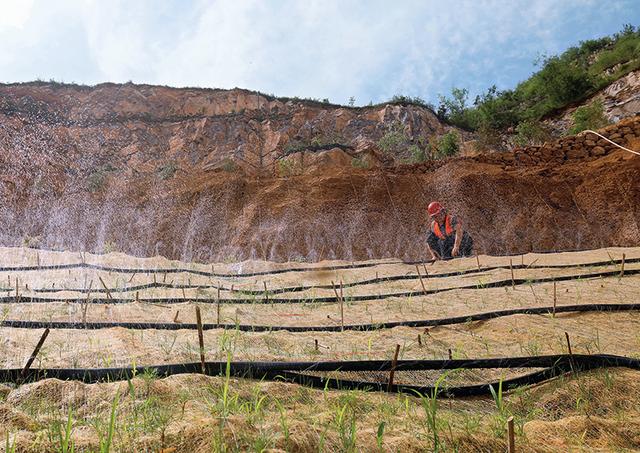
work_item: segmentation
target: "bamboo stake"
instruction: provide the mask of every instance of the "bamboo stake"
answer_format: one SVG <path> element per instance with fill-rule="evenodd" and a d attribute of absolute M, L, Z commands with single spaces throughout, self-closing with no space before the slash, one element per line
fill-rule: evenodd
<path fill-rule="evenodd" d="M 341 322 L 341 331 L 344 331 L 344 307 L 343 288 L 343 284 L 341 279 L 340 284 L 340 302 Z"/>
<path fill-rule="evenodd" d="M 182 291 L 183 299 L 186 300 L 186 295 L 184 285 L 181 289 Z"/>
<path fill-rule="evenodd" d="M 515 441 L 514 424 L 514 420 L 513 416 L 512 416 L 508 418 L 507 423 L 508 445 L 508 453 L 515 453 Z"/>
<path fill-rule="evenodd" d="M 173 320 L 174 323 L 180 323 L 179 319 L 178 321 L 179 314 L 179 310 L 177 310 L 175 316 Z"/>
<path fill-rule="evenodd" d="M 423 264 L 423 269 L 425 274 L 425 278 L 428 278 L 428 272 L 425 264 Z"/>
<path fill-rule="evenodd" d="M 28 360 L 23 369 L 21 373 L 21 377 L 23 380 L 26 376 L 33 362 L 37 356 L 49 333 L 51 329 L 46 328 Z"/>
<path fill-rule="evenodd" d="M 341 319 L 341 329 L 343 332 L 344 328 L 344 314 L 343 299 L 341 295 L 342 293 L 342 282 L 340 282 L 340 293 L 338 293 L 338 291 L 334 282 L 335 281 L 331 281 L 332 287 L 337 300 L 340 305 Z"/>
<path fill-rule="evenodd" d="M 400 344 L 396 344 L 395 354 L 394 355 L 391 368 L 390 371 L 388 384 L 387 389 L 388 392 L 391 392 L 392 387 L 394 378 L 395 370 L 397 366 L 397 362 L 400 348 Z"/>
<path fill-rule="evenodd" d="M 420 272 L 418 265 L 415 265 L 416 269 L 422 288 L 424 293 L 428 292 L 427 291 L 421 275 Z"/>
<path fill-rule="evenodd" d="M 219 327 L 220 323 L 220 286 L 218 286 L 217 291 L 216 305 L 217 315 L 217 324 Z"/>
<path fill-rule="evenodd" d="M 552 317 L 555 318 L 556 313 L 557 295 L 557 286 L 555 280 L 553 283 L 553 310 Z"/>
<path fill-rule="evenodd" d="M 198 337 L 200 350 L 200 354 L 201 368 L 202 374 L 206 374 L 204 344 L 203 332 L 201 314 L 199 306 L 196 306 L 196 317 L 198 333 Z"/>
<path fill-rule="evenodd" d="M 86 301 L 84 305 L 83 316 L 82 320 L 83 324 L 86 324 L 86 318 L 87 314 L 88 306 L 90 302 L 91 290 L 93 282 L 91 279 L 89 286 L 89 288 Z"/>
<path fill-rule="evenodd" d="M 318 352 L 319 352 L 319 344 L 317 339 L 314 339 L 315 347 L 315 351 Z"/>
<path fill-rule="evenodd" d="M 136 291 L 135 295 L 135 299 L 136 303 L 139 303 L 140 302 L 139 297 L 139 291 Z"/>
<path fill-rule="evenodd" d="M 478 272 L 479 271 L 481 270 L 479 258 L 477 254 L 475 256 L 476 258 Z"/>
<path fill-rule="evenodd" d="M 621 266 L 621 271 L 619 276 L 621 279 L 624 275 L 624 271 L 626 255 L 623 253 L 622 257 Z"/>
<path fill-rule="evenodd" d="M 448 349 L 448 356 L 449 360 L 452 360 L 453 359 L 452 354 L 452 350 L 450 349 Z"/>
<path fill-rule="evenodd" d="M 131 283 L 133 279 L 136 275 L 138 273 L 134 272 L 128 282 L 129 283 Z"/>
<path fill-rule="evenodd" d="M 264 289 L 264 296 L 266 300 L 266 303 L 269 303 L 269 297 L 267 288 L 267 284 L 266 281 L 263 281 Z"/>
<path fill-rule="evenodd" d="M 418 345 L 421 346 L 422 346 L 422 341 L 421 336 L 422 335 L 418 334 Z"/>
<path fill-rule="evenodd" d="M 109 288 L 106 285 L 101 276 L 99 276 L 99 279 L 106 292 L 107 296 L 107 298 L 112 300 L 113 299 L 110 292 Z"/>
<path fill-rule="evenodd" d="M 510 266 L 511 277 L 512 289 L 515 289 L 515 283 L 513 267 L 512 259 L 510 259 L 510 263 L 509 268 Z"/>

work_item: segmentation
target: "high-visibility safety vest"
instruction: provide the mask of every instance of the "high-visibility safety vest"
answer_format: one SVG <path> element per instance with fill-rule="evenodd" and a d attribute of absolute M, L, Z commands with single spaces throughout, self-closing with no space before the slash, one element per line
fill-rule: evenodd
<path fill-rule="evenodd" d="M 432 230 L 436 236 L 440 239 L 444 240 L 446 237 L 450 236 L 454 233 L 454 229 L 452 228 L 451 221 L 451 216 L 446 214 L 445 219 L 445 234 L 443 234 L 437 221 L 432 222 Z"/>

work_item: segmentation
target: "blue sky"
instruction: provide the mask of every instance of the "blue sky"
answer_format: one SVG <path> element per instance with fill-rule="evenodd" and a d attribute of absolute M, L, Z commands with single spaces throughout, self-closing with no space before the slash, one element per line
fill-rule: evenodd
<path fill-rule="evenodd" d="M 618 32 L 624 23 L 640 24 L 640 0 L 513 0 L 440 1 L 388 0 L 299 0 L 172 0 L 0 0 L 0 82 L 13 82 L 39 79 L 92 84 L 108 81 L 225 88 L 242 87 L 282 96 L 325 98 L 344 105 L 352 95 L 358 105 L 386 100 L 395 94 L 419 96 L 436 104 L 438 94 L 448 94 L 453 86 L 468 88 L 473 96 L 495 83 L 501 89 L 512 87 L 535 71 L 534 60 L 541 54 L 556 54 L 581 41 Z"/>

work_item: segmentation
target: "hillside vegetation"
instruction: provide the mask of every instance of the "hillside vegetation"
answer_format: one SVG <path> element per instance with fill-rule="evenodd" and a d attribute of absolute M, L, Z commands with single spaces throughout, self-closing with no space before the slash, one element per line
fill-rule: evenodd
<path fill-rule="evenodd" d="M 634 70 L 640 68 L 640 27 L 625 25 L 621 31 L 611 36 L 583 41 L 559 55 L 543 56 L 536 62 L 541 68 L 526 80 L 518 84 L 514 89 L 500 90 L 494 85 L 474 100 L 473 105 L 469 105 L 468 90 L 455 87 L 449 97 L 441 96 L 437 112 L 440 118 L 464 129 L 483 132 L 490 130 L 500 130 L 517 126 L 525 122 L 535 122 L 566 107 L 584 100 L 596 92 Z"/>

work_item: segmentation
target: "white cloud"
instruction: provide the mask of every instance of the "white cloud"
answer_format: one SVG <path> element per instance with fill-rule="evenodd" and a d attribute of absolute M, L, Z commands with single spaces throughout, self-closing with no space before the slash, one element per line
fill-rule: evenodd
<path fill-rule="evenodd" d="M 1 13 L 0 16 L 0 28 L 15 28 L 19 29 L 23 27 L 30 15 L 33 4 L 33 0 L 3 0 L 0 4 Z"/>
<path fill-rule="evenodd" d="M 27 80 L 42 77 L 89 83 L 133 81 L 181 86 L 244 87 L 282 95 L 326 98 L 343 103 L 353 94 L 359 103 L 383 100 L 399 92 L 432 100 L 454 86 L 467 86 L 476 92 L 496 83 L 510 85 L 533 70 L 531 63 L 538 52 L 556 52 L 593 34 L 583 24 L 597 24 L 612 33 L 624 22 L 640 18 L 640 12 L 619 7 L 633 5 L 635 0 L 622 0 L 614 4 L 579 0 L 560 2 L 549 0 L 516 1 L 496 0 L 421 1 L 289 0 L 202 0 L 182 1 L 70 0 L 26 2 L 0 0 L 7 14 L 0 15 L 0 72 L 4 81 Z"/>

